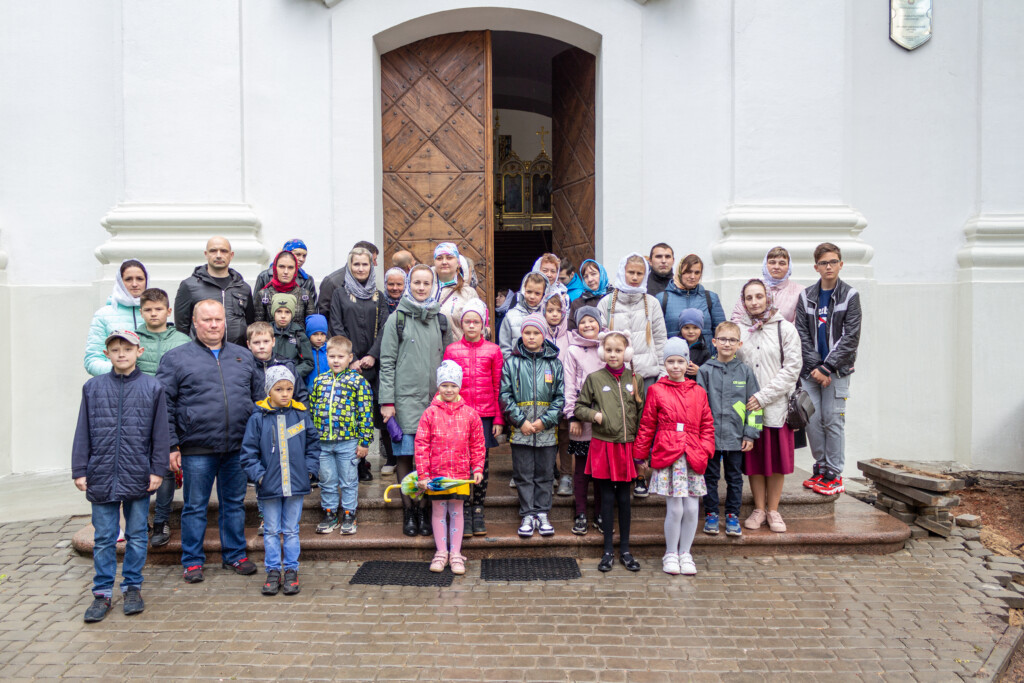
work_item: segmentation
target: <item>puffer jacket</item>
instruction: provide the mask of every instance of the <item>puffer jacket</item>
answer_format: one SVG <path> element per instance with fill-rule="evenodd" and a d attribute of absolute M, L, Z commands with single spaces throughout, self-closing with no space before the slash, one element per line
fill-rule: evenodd
<path fill-rule="evenodd" d="M 485 457 L 485 445 L 483 429 L 479 414 L 460 398 L 452 402 L 445 402 L 435 395 L 430 405 L 423 413 L 415 437 L 415 467 L 420 479 L 429 479 L 440 476 L 468 480 L 474 474 L 483 472 Z"/>
<path fill-rule="evenodd" d="M 179 449 L 184 457 L 193 454 L 233 454 L 240 448 L 254 404 L 267 395 L 260 381 L 253 356 L 247 348 L 225 343 L 217 356 L 198 339 L 168 351 L 161 360 L 156 376 L 166 391 L 171 449 Z"/>
<path fill-rule="evenodd" d="M 631 334 L 631 344 L 634 350 L 632 362 L 634 371 L 643 378 L 657 378 L 662 370 L 662 350 L 667 339 L 665 320 L 660 306 L 656 298 L 647 294 L 614 292 L 601 299 L 599 309 L 605 317 L 609 330 L 628 330 Z M 648 319 L 650 320 L 650 343 L 647 337 Z M 614 315 L 611 314 L 614 301 Z"/>
<path fill-rule="evenodd" d="M 651 458 L 651 468 L 658 469 L 669 467 L 679 458 L 687 454 L 694 456 L 702 455 L 705 461 L 711 458 L 715 451 L 714 419 L 709 406 L 706 392 L 693 380 L 688 378 L 680 383 L 664 376 L 648 389 L 634 447 L 634 458 L 641 459 Z"/>
<path fill-rule="evenodd" d="M 585 381 L 576 402 L 575 417 L 582 421 L 592 423 L 592 436 L 605 442 L 618 443 L 631 443 L 635 440 L 644 399 L 644 385 L 642 377 L 627 368 L 617 380 L 606 367 L 589 375 Z M 597 412 L 602 413 L 602 424 L 593 423 Z"/>
<path fill-rule="evenodd" d="M 736 356 L 753 370 L 759 386 L 758 391 L 754 394 L 763 409 L 763 426 L 777 428 L 785 424 L 788 412 L 788 401 L 796 386 L 802 366 L 801 346 L 799 336 L 794 325 L 785 320 L 778 311 L 761 329 L 752 332 L 748 329 L 752 324 L 746 312 L 740 322 L 742 344 Z M 780 329 L 783 348 L 780 351 Z"/>
<path fill-rule="evenodd" d="M 817 311 L 821 290 L 820 280 L 801 294 L 797 308 L 795 324 L 801 339 L 803 359 L 803 378 L 817 368 L 826 375 L 834 373 L 841 377 L 853 374 L 860 338 L 862 314 L 859 294 L 857 290 L 841 280 L 837 281 L 828 306 L 828 324 L 827 335 L 829 352 L 824 360 L 819 356 L 817 345 Z"/>
<path fill-rule="evenodd" d="M 538 447 L 553 446 L 557 444 L 557 427 L 564 405 L 564 377 L 562 364 L 558 359 L 558 348 L 546 339 L 538 352 L 528 351 L 520 338 L 503 365 L 500 394 L 500 401 L 508 418 L 507 422 L 513 426 L 510 443 Z M 519 429 L 527 420 L 531 421 L 542 420 L 544 431 L 526 436 Z"/>
<path fill-rule="evenodd" d="M 298 324 L 304 331 L 306 317 L 316 313 L 315 297 L 301 285 L 286 293 L 296 298 L 296 307 L 292 321 Z M 273 296 L 279 292 L 269 284 L 254 293 L 254 313 L 256 321 L 267 321 L 274 325 L 274 311 L 271 310 Z"/>
<path fill-rule="evenodd" d="M 256 409 L 248 420 L 240 453 L 240 463 L 249 481 L 257 484 L 257 497 L 261 500 L 310 494 L 310 475 L 318 475 L 320 448 L 317 431 L 308 412 L 300 403 L 294 401 L 286 408 L 270 407 L 268 399 L 257 402 Z"/>
<path fill-rule="evenodd" d="M 740 451 L 743 439 L 756 440 L 761 434 L 763 410 L 747 411 L 746 403 L 760 389 L 753 369 L 735 357 L 726 364 L 715 357 L 699 367 L 697 378 L 697 383 L 707 392 L 709 405 L 714 419 L 714 429 L 717 451 Z"/>
<path fill-rule="evenodd" d="M 300 272 L 295 275 L 300 287 L 308 293 L 315 309 L 317 302 L 317 291 L 314 278 L 311 276 L 305 276 Z M 258 275 L 253 286 L 253 292 L 259 292 L 264 289 L 272 280 L 273 274 L 271 269 L 267 268 Z"/>
<path fill-rule="evenodd" d="M 83 387 L 80 410 L 72 448 L 72 478 L 87 477 L 86 498 L 93 503 L 106 503 L 138 499 L 149 495 L 150 475 L 168 476 L 169 457 L 168 418 L 164 388 L 159 381 L 136 369 L 131 374 L 122 375 L 112 372 L 89 379 Z"/>
<path fill-rule="evenodd" d="M 464 305 L 470 300 L 479 297 L 476 289 L 465 283 L 460 290 L 452 286 L 441 289 L 437 296 L 440 308 L 440 312 L 448 318 L 448 328 L 452 330 L 453 340 L 457 341 L 462 338 L 461 317 Z"/>
<path fill-rule="evenodd" d="M 221 302 L 224 307 L 226 319 L 225 341 L 244 347 L 246 343 L 246 330 L 249 324 L 255 321 L 255 312 L 251 290 L 241 275 L 233 269 L 229 269 L 230 282 L 224 290 L 210 275 L 205 264 L 196 267 L 191 276 L 181 282 L 174 301 L 174 324 L 176 329 L 193 337 L 192 316 L 195 304 L 206 299 L 213 299 Z"/>
<path fill-rule="evenodd" d="M 664 314 L 664 318 L 669 324 L 668 337 L 680 337 L 680 330 L 677 323 L 683 310 L 693 308 L 702 312 L 703 316 L 702 332 L 708 349 L 712 348 L 711 341 L 718 324 L 726 320 L 720 300 L 716 293 L 705 289 L 703 285 L 698 284 L 693 290 L 684 290 L 678 287 L 676 283 L 672 280 L 661 294 L 657 295 L 658 303 Z M 711 310 L 707 309 L 709 298 L 711 303 Z"/>
<path fill-rule="evenodd" d="M 318 349 L 313 346 L 311 341 L 313 369 L 308 375 L 305 383 L 308 390 L 311 391 L 314 380 L 319 375 L 329 371 L 329 367 L 326 355 L 326 343 Z"/>
<path fill-rule="evenodd" d="M 328 371 L 318 376 L 314 381 L 310 396 L 310 405 L 314 424 L 320 432 L 320 438 L 325 441 L 345 441 L 358 439 L 361 446 L 368 447 L 373 438 L 373 422 L 372 413 L 373 395 L 370 385 L 359 372 L 350 369 L 346 369 L 339 373 Z"/>
<path fill-rule="evenodd" d="M 521 326 L 527 316 L 540 310 L 540 306 L 530 308 L 522 295 L 519 295 L 516 305 L 508 311 L 503 320 L 499 332 L 499 344 L 503 355 L 507 361 L 521 334 Z"/>
<path fill-rule="evenodd" d="M 583 434 L 579 437 L 570 437 L 570 440 L 587 441 L 591 440 L 592 436 L 591 424 L 587 422 L 581 422 L 575 418 L 575 407 L 579 393 L 587 376 L 603 368 L 605 364 L 599 357 L 597 351 L 599 344 L 598 339 L 588 339 L 582 336 L 576 331 L 569 331 L 569 345 L 563 361 L 565 388 L 565 398 L 564 415 L 568 420 L 580 422 Z"/>
<path fill-rule="evenodd" d="M 282 329 L 273 324 L 275 339 L 274 354 L 292 360 L 295 364 L 295 370 L 298 374 L 297 381 L 303 381 L 313 371 L 312 347 L 302 325 L 293 320 L 286 328 Z"/>
<path fill-rule="evenodd" d="M 379 387 L 379 405 L 394 405 L 399 425 L 405 434 L 415 433 L 422 415 L 436 392 L 436 371 L 442 360 L 444 351 L 451 338 L 451 330 L 443 334 L 438 320 L 439 310 L 436 301 L 424 307 L 417 306 L 404 296 L 394 314 L 387 318 L 381 344 Z M 404 319 L 403 338 L 399 342 L 397 324 L 399 319 Z"/>
<path fill-rule="evenodd" d="M 261 360 L 254 357 L 258 378 L 259 386 L 264 388 L 266 372 L 269 368 L 276 366 L 281 366 L 286 368 L 298 379 L 295 361 L 283 357 L 276 354 L 272 354 L 270 359 L 266 360 Z M 300 380 L 297 379 L 294 385 L 293 399 L 299 402 L 305 403 L 309 394 L 305 384 Z"/>
<path fill-rule="evenodd" d="M 449 345 L 444 351 L 444 359 L 454 361 L 462 368 L 463 374 L 461 393 L 462 399 L 482 417 L 493 417 L 495 426 L 504 424 L 498 396 L 504 360 L 499 346 L 482 338 L 474 343 L 462 338 Z"/>
<path fill-rule="evenodd" d="M 84 359 L 85 370 L 92 376 L 99 376 L 111 372 L 113 366 L 104 354 L 106 337 L 115 329 L 135 330 L 143 323 L 140 308 L 128 306 L 115 302 L 113 296 L 109 296 L 106 304 L 95 312 L 90 325 Z"/>
<path fill-rule="evenodd" d="M 157 333 L 151 332 L 143 325 L 136 330 L 140 340 L 140 345 L 143 349 L 142 355 L 138 358 L 137 366 L 144 374 L 155 376 L 161 359 L 166 352 L 191 341 L 188 336 L 169 326 L 164 332 Z"/>
<path fill-rule="evenodd" d="M 385 324 L 389 314 L 387 304 L 383 294 L 376 290 L 373 297 L 369 299 L 360 299 L 350 294 L 343 284 L 333 290 L 328 316 L 330 336 L 344 336 L 352 341 L 352 353 L 355 361 L 369 355 L 377 361 L 372 367 L 361 372 L 372 386 L 378 381 L 381 345 Z"/>

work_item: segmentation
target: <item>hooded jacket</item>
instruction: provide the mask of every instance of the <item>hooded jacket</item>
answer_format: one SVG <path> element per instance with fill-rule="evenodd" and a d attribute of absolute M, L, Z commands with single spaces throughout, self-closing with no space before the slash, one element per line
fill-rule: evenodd
<path fill-rule="evenodd" d="M 449 345 L 444 351 L 444 359 L 454 361 L 461 367 L 463 374 L 461 393 L 462 399 L 482 417 L 493 417 L 496 425 L 504 425 L 498 396 L 501 380 L 504 359 L 498 345 L 480 338 L 477 342 L 470 342 L 463 338 Z"/>
<path fill-rule="evenodd" d="M 112 294 L 107 300 L 107 304 L 96 311 L 91 321 L 84 358 L 84 368 L 91 376 L 98 376 L 111 372 L 113 366 L 104 354 L 106 338 L 113 331 L 117 329 L 135 330 L 144 323 L 139 306 L 128 306 L 117 302 Z"/>
<path fill-rule="evenodd" d="M 802 361 L 800 340 L 796 328 L 777 312 L 761 329 L 752 332 L 748 329 L 752 323 L 745 312 L 740 324 L 742 345 L 737 353 L 737 357 L 753 369 L 760 389 L 754 394 L 763 409 L 763 427 L 780 428 L 786 423 L 789 397 L 795 389 L 802 367 Z M 779 347 L 780 331 L 783 347 Z"/>
<path fill-rule="evenodd" d="M 635 440 L 644 399 L 643 377 L 627 368 L 617 380 L 607 368 L 603 368 L 589 375 L 585 381 L 576 402 L 575 417 L 579 420 L 592 423 L 592 437 L 603 441 L 613 443 L 631 443 Z M 597 412 L 602 413 L 602 423 L 598 424 L 593 421 Z"/>
<path fill-rule="evenodd" d="M 86 497 L 90 502 L 98 504 L 139 499 L 149 495 L 150 475 L 167 476 L 169 461 L 168 417 L 164 390 L 161 383 L 136 368 L 131 374 L 121 375 L 112 372 L 89 379 L 83 387 L 79 415 L 72 448 L 72 478 L 87 477 Z"/>
<path fill-rule="evenodd" d="M 740 451 L 743 439 L 756 440 L 761 434 L 762 410 L 747 412 L 746 405 L 750 398 L 760 389 L 753 369 L 735 357 L 726 364 L 715 357 L 699 367 L 696 381 L 707 393 L 710 409 L 714 419 L 715 449 L 722 451 Z"/>
<path fill-rule="evenodd" d="M 379 361 L 385 323 L 389 315 L 388 308 L 384 295 L 378 290 L 374 290 L 374 296 L 369 299 L 362 299 L 350 294 L 343 284 L 333 290 L 328 316 L 330 336 L 344 336 L 351 340 L 353 358 L 358 360 L 368 355 Z M 378 380 L 379 362 L 375 362 L 372 367 L 363 372 L 363 376 L 374 386 Z"/>
<path fill-rule="evenodd" d="M 284 408 L 271 407 L 267 398 L 256 403 L 256 408 L 248 420 L 240 453 L 240 464 L 250 482 L 257 483 L 257 496 L 260 500 L 310 494 L 310 476 L 319 474 L 320 448 L 317 431 L 304 405 L 293 400 L 289 406 Z"/>
<path fill-rule="evenodd" d="M 529 307 L 521 289 L 517 296 L 517 301 L 514 307 L 510 309 L 503 319 L 499 333 L 499 345 L 503 355 L 507 360 L 521 335 L 521 329 L 522 323 L 527 316 L 541 310 L 541 306 Z"/>
<path fill-rule="evenodd" d="M 360 445 L 368 448 L 373 438 L 373 419 L 372 415 L 373 393 L 368 383 L 360 373 L 350 369 L 337 373 L 328 371 L 318 376 L 314 381 L 309 400 L 313 421 L 323 441 L 345 441 L 358 439 Z"/>
<path fill-rule="evenodd" d="M 578 421 L 575 416 L 575 407 L 579 393 L 587 376 L 603 368 L 605 364 L 598 355 L 599 340 L 585 338 L 573 329 L 569 334 L 569 343 L 563 359 L 563 364 L 565 387 L 565 398 L 564 415 L 569 420 L 579 422 L 582 427 L 582 433 L 580 437 L 574 437 L 570 436 L 570 440 L 579 441 L 589 441 L 592 437 L 591 423 Z"/>
<path fill-rule="evenodd" d="M 269 368 L 276 366 L 284 367 L 290 371 L 294 377 L 298 378 L 295 361 L 291 359 L 285 358 L 273 352 L 269 360 L 261 360 L 254 357 L 259 385 L 259 386 L 264 387 L 266 372 Z M 305 403 L 309 394 L 306 384 L 301 381 L 295 381 L 294 386 L 293 399 L 301 403 Z"/>
<path fill-rule="evenodd" d="M 404 295 L 394 314 L 387 318 L 381 344 L 379 387 L 379 404 L 394 406 L 399 425 L 406 435 L 415 433 L 422 415 L 436 392 L 436 370 L 443 359 L 443 353 L 451 338 L 450 330 L 443 336 L 437 318 L 440 309 L 435 301 L 421 307 L 415 304 Z M 405 320 L 401 343 L 398 337 L 397 322 L 401 316 Z"/>
<path fill-rule="evenodd" d="M 829 352 L 824 360 L 820 357 L 817 347 L 817 311 L 821 290 L 820 280 L 802 292 L 797 308 L 796 325 L 802 344 L 803 368 L 802 377 L 806 377 L 815 369 L 819 369 L 826 375 L 836 373 L 840 376 L 853 374 L 859 342 L 862 316 L 859 293 L 844 281 L 838 279 L 832 294 L 828 309 L 828 328 L 827 332 Z"/>
<path fill-rule="evenodd" d="M 300 383 L 313 371 L 312 348 L 311 343 L 301 324 L 293 320 L 285 329 L 278 328 L 276 324 L 272 324 L 275 337 L 274 354 L 293 361 L 295 365 L 296 376 Z"/>
<path fill-rule="evenodd" d="M 415 437 L 415 468 L 421 480 L 442 477 L 469 479 L 474 474 L 484 472 L 485 446 L 483 429 L 479 414 L 463 401 L 460 396 L 455 402 L 443 402 L 439 396 L 435 396 L 421 418 Z"/>
<path fill-rule="evenodd" d="M 688 378 L 681 382 L 673 381 L 667 376 L 660 379 L 647 391 L 645 404 L 634 446 L 634 458 L 641 459 L 651 458 L 651 468 L 658 469 L 669 467 L 682 456 L 703 454 L 707 460 L 714 456 L 715 448 L 714 420 L 706 393 L 694 380 Z"/>
<path fill-rule="evenodd" d="M 311 391 L 314 380 L 319 375 L 329 371 L 329 367 L 326 354 L 326 342 L 319 348 L 314 347 L 311 340 L 311 346 L 313 369 L 307 376 L 305 384 L 307 388 L 307 392 Z M 375 365 L 375 369 L 378 369 L 378 365 Z"/>
<path fill-rule="evenodd" d="M 673 321 L 673 328 L 683 310 L 693 308 L 702 312 L 703 316 L 702 332 L 707 348 L 712 348 L 711 341 L 718 324 L 726 320 L 720 300 L 716 293 L 705 289 L 703 285 L 699 284 L 692 290 L 684 290 L 678 287 L 674 280 L 668 284 L 663 292 L 657 296 L 658 303 L 663 311 L 665 320 Z M 668 337 L 680 337 L 680 329 L 668 329 Z M 707 308 L 709 298 L 711 303 L 711 309 Z"/>
<path fill-rule="evenodd" d="M 225 310 L 225 341 L 244 347 L 246 343 L 246 330 L 249 324 L 255 321 L 255 312 L 251 290 L 241 275 L 233 269 L 229 269 L 229 284 L 222 289 L 209 273 L 207 265 L 201 265 L 196 267 L 192 274 L 181 282 L 174 301 L 174 324 L 176 329 L 193 337 L 192 317 L 194 305 L 205 299 L 213 299 L 221 302 Z"/>
<path fill-rule="evenodd" d="M 601 299 L 599 309 L 605 317 L 609 330 L 630 330 L 634 352 L 632 364 L 634 371 L 643 378 L 657 378 L 662 370 L 662 350 L 667 339 L 665 319 L 657 299 L 649 294 L 614 292 Z M 650 323 L 651 342 L 647 340 L 648 319 Z"/>
<path fill-rule="evenodd" d="M 510 443 L 538 447 L 556 446 L 557 442 L 557 427 L 564 404 L 564 378 L 562 365 L 558 358 L 558 349 L 552 342 L 545 340 L 541 349 L 536 352 L 528 351 L 520 338 L 504 363 L 501 381 L 500 400 L 507 416 L 507 422 L 513 426 Z M 531 421 L 541 420 L 544 427 L 543 432 L 526 435 L 519 430 L 527 420 Z"/>
<path fill-rule="evenodd" d="M 143 349 L 142 355 L 138 358 L 137 366 L 144 374 L 155 376 L 161 359 L 166 352 L 191 341 L 188 336 L 170 326 L 163 332 L 158 333 L 150 332 L 146 326 L 142 325 L 136 331 L 140 340 L 140 345 Z"/>

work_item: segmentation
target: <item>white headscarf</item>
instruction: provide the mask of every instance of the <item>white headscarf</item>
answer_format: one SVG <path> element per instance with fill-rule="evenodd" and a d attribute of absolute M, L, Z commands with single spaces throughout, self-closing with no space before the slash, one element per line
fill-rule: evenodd
<path fill-rule="evenodd" d="M 770 273 L 767 266 L 767 256 L 772 250 L 771 248 L 766 254 L 763 260 L 762 269 L 762 280 L 770 287 L 778 287 L 784 284 L 790 277 L 792 273 L 792 260 L 788 258 L 788 269 L 786 274 L 780 279 L 773 278 Z"/>
<path fill-rule="evenodd" d="M 641 253 L 632 252 L 621 258 L 618 268 L 616 279 L 613 287 L 621 293 L 633 293 L 646 294 L 647 290 L 647 284 L 650 272 L 650 265 Z M 631 286 L 626 283 L 626 278 L 625 271 L 627 263 L 632 257 L 639 257 L 644 264 L 645 270 L 643 280 L 639 286 Z"/>
<path fill-rule="evenodd" d="M 137 297 L 133 297 L 127 289 L 123 281 L 120 268 L 120 266 L 115 277 L 114 288 L 112 294 L 112 300 L 116 303 L 126 307 L 140 307 L 140 299 Z M 125 259 L 121 265 L 129 261 L 133 262 L 133 267 L 137 267 L 134 263 L 142 264 L 136 259 Z M 142 271 L 146 277 L 148 287 L 148 274 L 143 266 Z"/>

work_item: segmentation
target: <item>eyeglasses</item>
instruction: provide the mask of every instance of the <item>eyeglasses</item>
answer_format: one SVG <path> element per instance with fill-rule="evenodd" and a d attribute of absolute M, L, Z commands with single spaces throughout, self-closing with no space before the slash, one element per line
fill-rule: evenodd
<path fill-rule="evenodd" d="M 839 258 L 826 261 L 819 261 L 815 264 L 819 267 L 836 267 L 840 262 Z"/>
<path fill-rule="evenodd" d="M 717 337 L 713 339 L 723 344 L 728 344 L 730 345 L 739 343 L 741 340 L 737 338 L 717 338 Z"/>

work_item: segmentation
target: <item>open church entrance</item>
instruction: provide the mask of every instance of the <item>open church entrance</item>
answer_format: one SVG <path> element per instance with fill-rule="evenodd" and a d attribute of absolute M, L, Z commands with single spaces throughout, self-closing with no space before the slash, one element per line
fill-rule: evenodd
<path fill-rule="evenodd" d="M 595 56 L 553 38 L 517 32 L 477 31 L 434 36 L 385 53 L 381 58 L 384 264 L 397 250 L 410 249 L 419 261 L 431 263 L 434 244 L 452 240 L 474 264 L 480 295 L 493 307 L 495 291 L 516 288 L 539 254 L 549 250 L 571 259 L 575 266 L 594 255 L 595 179 Z"/>

